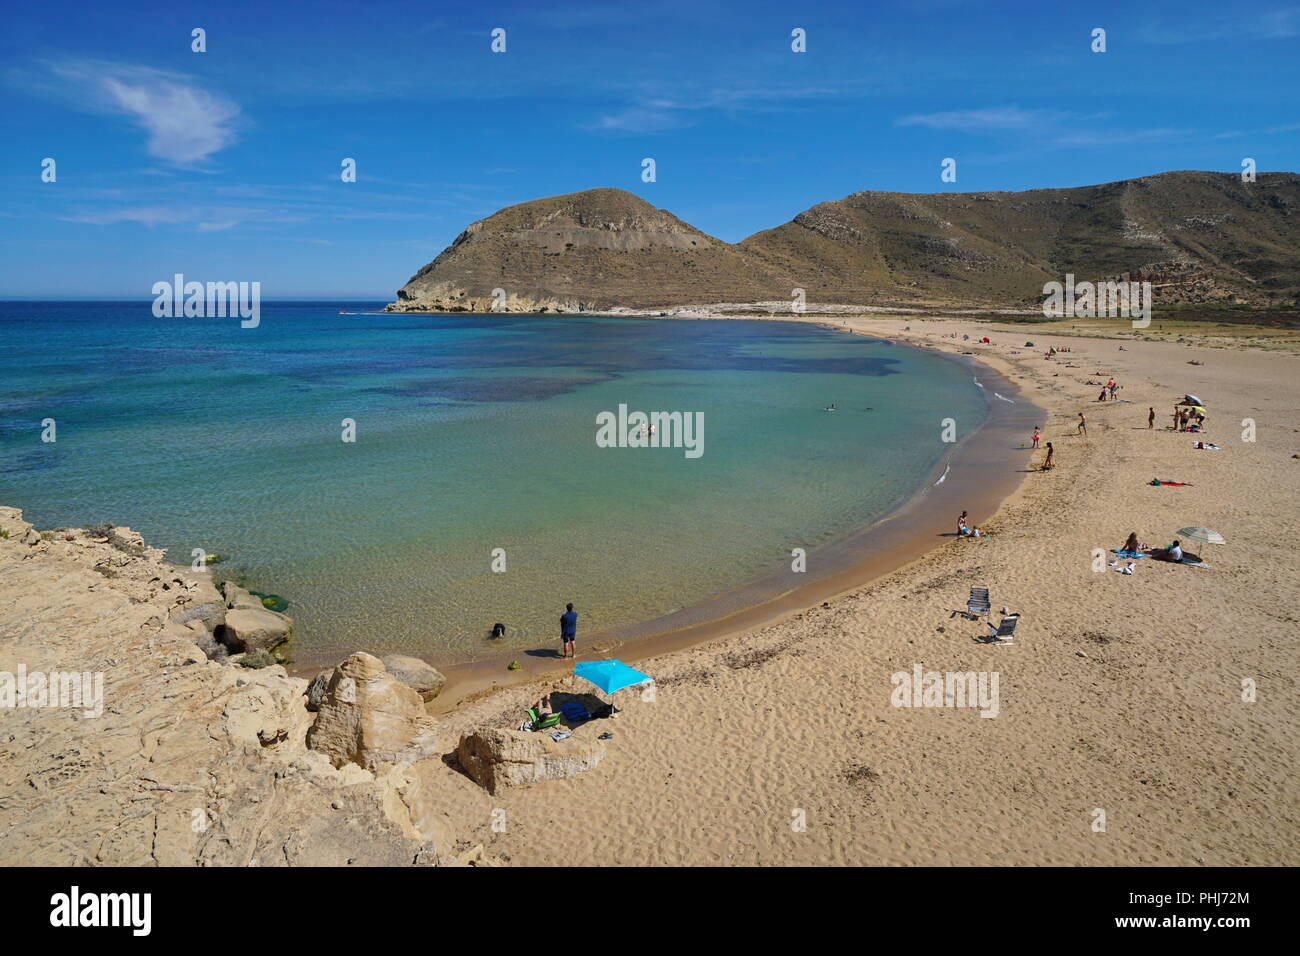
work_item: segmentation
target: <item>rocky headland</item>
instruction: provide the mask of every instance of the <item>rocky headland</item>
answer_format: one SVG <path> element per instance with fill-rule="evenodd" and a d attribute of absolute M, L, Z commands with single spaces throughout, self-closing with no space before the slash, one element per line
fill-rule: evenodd
<path fill-rule="evenodd" d="M 489 790 L 579 772 L 597 763 L 604 746 L 580 729 L 561 743 L 511 729 L 471 727 L 453 736 L 424 710 L 442 685 L 442 675 L 419 659 L 356 653 L 311 681 L 288 675 L 278 656 L 292 635 L 292 620 L 236 584 L 214 585 L 210 573 L 178 568 L 127 527 L 38 531 L 14 508 L 0 508 L 0 862 L 9 865 L 489 865 L 500 863 L 481 850 L 491 812 Z"/>

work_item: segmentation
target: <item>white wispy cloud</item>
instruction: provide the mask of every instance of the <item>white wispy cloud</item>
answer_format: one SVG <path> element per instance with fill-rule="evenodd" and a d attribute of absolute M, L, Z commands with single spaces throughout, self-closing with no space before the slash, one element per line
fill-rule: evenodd
<path fill-rule="evenodd" d="M 1003 106 L 991 108 L 947 111 L 905 116 L 896 121 L 897 126 L 922 126 L 937 129 L 950 129 L 972 132 L 987 131 L 992 132 L 1018 130 L 1030 130 L 1054 127 L 1070 115 L 1059 111 L 1043 109 L 1023 109 L 1018 106 Z"/>
<path fill-rule="evenodd" d="M 251 207 L 215 206 L 192 206 L 165 204 L 141 204 L 120 206 L 66 216 L 67 221 L 99 225 L 110 225 L 125 222 L 130 222 L 152 227 L 164 225 L 188 225 L 200 232 L 225 231 L 246 222 L 260 224 L 305 222 L 307 217 Z"/>
<path fill-rule="evenodd" d="M 859 95 L 853 87 L 834 88 L 825 86 L 792 86 L 788 87 L 753 87 L 694 90 L 685 95 L 640 96 L 629 105 L 601 115 L 580 128 L 595 131 L 650 133 L 689 126 L 701 121 L 707 112 L 719 112 L 734 116 L 744 113 L 758 113 L 793 109 L 810 100 Z"/>
<path fill-rule="evenodd" d="M 1300 37 L 1300 6 L 1273 7 L 1256 5 L 1236 5 L 1211 18 L 1189 18 L 1181 13 L 1171 21 L 1147 26 L 1140 31 L 1140 38 L 1147 43 L 1162 45 L 1173 45 L 1195 43 L 1220 43 L 1226 40 L 1274 40 Z"/>
<path fill-rule="evenodd" d="M 688 124 L 689 120 L 685 114 L 675 110 L 671 104 L 632 106 L 600 116 L 586 128 L 593 130 L 644 133 L 658 132 L 681 127 Z"/>
<path fill-rule="evenodd" d="M 55 91 L 85 108 L 98 112 L 125 115 L 147 133 L 147 149 L 152 156 L 176 166 L 201 167 L 212 155 L 236 142 L 235 126 L 241 114 L 239 106 L 224 96 L 204 90 L 189 77 L 152 68 L 95 61 L 64 62 L 45 64 L 57 82 Z"/>

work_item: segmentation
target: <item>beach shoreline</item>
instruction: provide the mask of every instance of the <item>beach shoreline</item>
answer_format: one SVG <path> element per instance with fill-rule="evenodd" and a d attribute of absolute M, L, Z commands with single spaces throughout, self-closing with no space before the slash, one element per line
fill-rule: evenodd
<path fill-rule="evenodd" d="M 1293 617 L 1280 609 L 1298 606 L 1294 517 L 1251 508 L 1274 488 L 1296 487 L 1290 424 L 1300 413 L 1297 340 L 1264 349 L 1203 337 L 1144 341 L 1122 327 L 1079 330 L 907 316 L 846 320 L 844 327 L 936 349 L 969 351 L 1044 408 L 1043 435 L 1057 447 L 1057 468 L 1026 476 L 983 526 L 995 533 L 984 541 L 951 541 L 828 602 L 706 642 L 637 659 L 637 667 L 655 678 L 655 695 L 619 694 L 618 747 L 597 774 L 522 790 L 502 803 L 527 836 L 498 836 L 489 841 L 517 863 L 786 865 L 833 864 L 1273 865 L 1298 861 L 1292 840 L 1300 809 L 1285 788 L 1298 762 L 1289 716 L 1300 702 L 1294 671 Z M 998 720 L 961 712 L 891 707 L 891 676 L 917 668 L 1001 675 L 1004 699 Z M 1130 577 L 1096 565 L 1095 551 L 1119 546 L 1130 530 L 1159 545 L 1185 523 L 1219 529 L 1229 538 L 1204 571 L 1147 561 Z M 572 675 L 491 688 L 431 706 L 453 730 L 506 725 L 543 692 L 583 690 Z M 1023 615 L 1019 635 L 1009 648 L 982 643 L 988 626 L 953 615 L 976 585 L 990 588 L 994 623 L 1001 607 Z M 1212 415 L 1206 436 L 1145 428 L 1148 404 L 1162 412 L 1186 390 L 1207 397 Z M 1087 379 L 1114 373 L 1124 386 L 1119 402 L 1099 403 Z M 786 823 L 791 806 L 818 822 L 792 840 Z M 1238 424 L 1250 415 L 1265 435 L 1257 442 L 1239 441 Z M 1192 488 L 1150 488 L 1151 474 L 1186 478 Z M 1247 679 L 1271 690 L 1246 704 L 1242 689 Z M 1201 436 L 1223 446 L 1218 453 L 1193 449 Z M 1090 418 L 1090 435 L 1076 434 L 1080 409 Z M 1097 810 L 1111 815 L 1108 829 L 1097 829 Z M 1049 344 L 1072 350 L 1046 361 Z"/>
<path fill-rule="evenodd" d="M 823 602 L 831 602 L 916 561 L 952 537 L 957 513 L 967 509 L 975 526 L 994 517 L 1002 502 L 1015 492 L 1027 472 L 1029 434 L 1045 413 L 1022 394 L 1018 384 L 993 368 L 966 355 L 938 349 L 928 349 L 967 368 L 984 387 L 986 417 L 974 431 L 963 435 L 950 454 L 941 459 L 915 491 L 875 522 L 807 555 L 810 569 L 824 563 L 827 568 L 804 579 L 790 571 L 748 581 L 668 615 L 609 631 L 581 637 L 578 660 L 615 656 L 633 662 L 778 623 Z M 422 657 L 446 675 L 447 685 L 428 709 L 439 714 L 483 693 L 554 677 L 568 664 L 559 657 L 558 642 L 540 648 L 499 650 L 469 661 Z M 314 654 L 293 667 L 293 672 L 307 677 L 332 664 L 331 654 Z M 840 332 L 844 328 L 815 320 L 815 324 Z M 521 665 L 515 671 L 506 670 L 512 660 Z M 1023 449 L 1011 444 L 1019 436 Z M 772 321 L 800 321 L 775 317 Z"/>
<path fill-rule="evenodd" d="M 1043 438 L 1055 444 L 1057 468 L 1025 474 L 980 526 L 993 533 L 979 540 L 951 540 L 826 600 L 680 647 L 665 647 L 635 660 L 654 685 L 618 692 L 614 719 L 573 727 L 581 746 L 604 747 L 599 768 L 487 793 L 451 760 L 457 741 L 515 726 L 540 695 L 557 692 L 592 698 L 591 687 L 573 674 L 549 671 L 518 684 L 448 690 L 421 709 L 437 719 L 440 755 L 418 761 L 419 800 L 401 767 L 372 780 L 387 808 L 368 825 L 406 827 L 434 806 L 462 844 L 514 865 L 1295 865 L 1300 808 L 1291 785 L 1300 757 L 1293 727 L 1300 689 L 1294 670 L 1300 522 L 1285 506 L 1299 489 L 1300 338 L 1260 348 L 1204 338 L 1172 341 L 910 316 L 846 320 L 842 327 L 947 351 L 968 351 L 1043 409 Z M 108 669 L 126 649 L 131 671 L 126 682 L 148 707 L 171 708 L 177 689 L 155 700 L 150 689 L 185 677 L 184 700 L 237 735 L 237 745 L 301 764 L 305 682 L 267 666 L 252 689 L 240 669 L 203 658 L 189 626 L 165 622 L 172 595 L 197 585 L 159 576 L 160 565 L 77 535 L 37 534 L 13 511 L 14 536 L 0 543 L 0 556 L 24 577 L 23 601 L 1 609 L 24 630 L 16 660 L 33 669 L 79 658 L 92 643 Z M 1126 577 L 1104 562 L 1130 531 L 1159 546 L 1187 525 L 1217 529 L 1228 543 L 1211 547 L 1208 570 L 1144 560 Z M 987 708 L 898 703 L 899 678 L 930 671 L 1000 680 L 1000 696 Z M 1146 426 L 1147 405 L 1164 410 L 1187 391 L 1206 398 L 1209 430 L 1197 435 Z M 989 588 L 994 623 L 1004 608 L 1022 620 L 1012 645 L 987 643 L 988 623 L 959 614 L 972 586 Z M 274 694 L 276 716 L 249 722 L 208 685 L 233 693 Z M 148 853 L 148 836 L 95 850 L 97 861 Z M 1093 379 L 1117 377 L 1121 401 L 1098 403 Z M 34 749 L 9 767 L 14 781 L 33 772 Z M 293 820 L 314 828 L 327 812 L 314 806 Z M 1152 475 L 1187 482 L 1183 487 L 1151 486 Z M 199 756 L 184 771 L 201 775 L 211 759 Z M 1086 436 L 1074 426 L 1080 410 L 1090 419 Z M 136 710 L 109 718 L 132 728 Z M 177 860 L 206 852 L 184 843 Z M 30 824 L 31 848 L 48 831 Z M 334 773 L 327 785 L 345 787 L 350 778 Z M 167 659 L 155 659 L 161 626 Z M 1047 361 L 1047 345 L 1070 349 Z M 1202 437 L 1220 450 L 1195 448 Z"/>

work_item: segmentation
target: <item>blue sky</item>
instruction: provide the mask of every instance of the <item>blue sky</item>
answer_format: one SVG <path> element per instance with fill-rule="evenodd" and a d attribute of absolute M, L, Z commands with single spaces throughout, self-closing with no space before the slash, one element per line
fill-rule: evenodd
<path fill-rule="evenodd" d="M 1283 3 L 983 3 L 942 0 L 831 3 L 687 0 L 579 3 L 173 3 L 10 3 L 0 17 L 0 251 L 0 297 L 149 297 L 152 283 L 182 271 L 189 279 L 261 281 L 263 298 L 388 298 L 472 221 L 515 202 L 600 186 L 624 187 L 727 242 L 784 222 L 808 206 L 862 189 L 934 192 L 1082 185 L 1175 169 L 1237 170 L 1248 155 L 1262 171 L 1300 169 L 1300 5 Z M 957 183 L 939 181 L 944 157 L 957 159 Z M 339 179 L 344 157 L 357 160 L 357 183 Z M 792 29 L 807 30 L 807 53 L 791 52 Z M 642 158 L 656 159 L 657 182 L 640 181 Z M 207 53 L 191 52 L 191 30 L 206 30 Z M 506 29 L 506 53 L 492 53 L 490 32 Z M 57 182 L 41 182 L 41 161 L 57 162 Z M 1105 54 L 1090 50 L 1096 27 L 1107 30 Z"/>

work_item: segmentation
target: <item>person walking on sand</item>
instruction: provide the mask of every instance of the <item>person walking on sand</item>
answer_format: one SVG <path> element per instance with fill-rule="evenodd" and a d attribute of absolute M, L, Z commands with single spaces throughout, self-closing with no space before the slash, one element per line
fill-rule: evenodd
<path fill-rule="evenodd" d="M 562 658 L 573 656 L 576 660 L 576 628 L 578 616 L 572 603 L 567 603 L 566 612 L 560 617 L 562 649 Z"/>
<path fill-rule="evenodd" d="M 1052 442 L 1047 442 L 1045 447 L 1046 447 L 1047 454 L 1041 469 L 1045 471 L 1054 467 L 1053 462 L 1054 449 Z"/>
<path fill-rule="evenodd" d="M 1083 413 L 1079 412 L 1079 421 L 1077 427 L 1077 434 L 1082 435 L 1086 437 L 1087 433 L 1087 426 L 1086 419 Z"/>
<path fill-rule="evenodd" d="M 1156 417 L 1156 413 L 1154 411 L 1154 407 L 1149 407 L 1148 424 L 1148 428 L 1149 430 L 1154 428 L 1154 422 Z"/>
<path fill-rule="evenodd" d="M 1032 437 L 1032 443 L 1031 447 L 1037 450 L 1040 446 L 1040 441 L 1041 435 L 1039 426 L 1035 426 Z"/>

